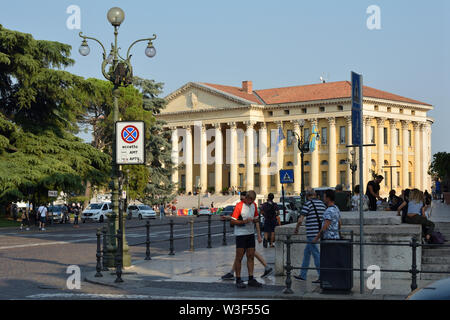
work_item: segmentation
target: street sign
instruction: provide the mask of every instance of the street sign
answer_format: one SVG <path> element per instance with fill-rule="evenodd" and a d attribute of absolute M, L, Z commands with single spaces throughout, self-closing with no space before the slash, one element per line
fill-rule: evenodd
<path fill-rule="evenodd" d="M 362 104 L 363 92 L 362 88 L 363 84 L 362 77 L 363 76 L 351 71 L 352 89 L 352 145 L 362 145 L 363 141 L 363 121 L 362 112 L 363 102 Z"/>
<path fill-rule="evenodd" d="M 127 165 L 134 164 L 145 164 L 145 143 L 144 145 L 145 130 L 144 121 L 121 121 L 116 123 L 116 164 L 120 165 L 127 164 Z"/>
<path fill-rule="evenodd" d="M 53 191 L 49 190 L 48 193 L 48 197 L 58 197 L 58 191 Z"/>
<path fill-rule="evenodd" d="M 291 169 L 287 170 L 280 170 L 280 183 L 283 184 L 290 183 L 294 183 L 294 171 Z"/>
<path fill-rule="evenodd" d="M 127 198 L 127 194 L 125 190 L 123 190 L 122 193 L 122 199 L 126 199 Z"/>

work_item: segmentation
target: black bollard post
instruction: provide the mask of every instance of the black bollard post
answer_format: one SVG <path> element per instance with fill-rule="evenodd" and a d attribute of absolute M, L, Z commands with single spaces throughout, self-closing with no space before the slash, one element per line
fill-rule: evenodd
<path fill-rule="evenodd" d="M 211 241 L 211 215 L 208 215 L 208 241 L 207 248 L 212 248 Z"/>
<path fill-rule="evenodd" d="M 226 228 L 227 220 L 223 220 L 223 238 L 222 245 L 225 246 L 227 245 L 226 232 Z"/>
<path fill-rule="evenodd" d="M 173 232 L 173 228 L 174 224 L 173 223 L 173 219 L 171 219 L 170 222 L 170 246 L 169 251 L 170 249 L 169 255 L 174 255 L 174 245 Z"/>
<path fill-rule="evenodd" d="M 105 227 L 102 228 L 103 239 L 102 256 L 102 271 L 106 271 L 110 270 L 106 267 L 105 255 L 107 251 L 107 228 Z"/>
<path fill-rule="evenodd" d="M 413 291 L 417 289 L 417 272 L 418 274 L 417 267 L 417 249 L 418 245 L 417 240 L 414 236 L 412 239 L 411 247 L 412 245 L 412 267 L 411 272 L 412 276 L 411 291 Z"/>
<path fill-rule="evenodd" d="M 292 268 L 291 263 L 291 243 L 292 245 L 291 236 L 289 235 L 287 236 L 286 247 L 286 283 L 286 287 L 283 291 L 284 294 L 293 294 L 293 290 L 291 288 L 292 281 L 291 276 L 291 272 Z"/>
<path fill-rule="evenodd" d="M 97 229 L 97 234 L 96 232 L 97 240 L 97 248 L 96 259 L 97 257 L 96 272 L 95 277 L 102 277 L 101 270 L 102 270 L 101 261 L 101 233 L 100 229 Z"/>
<path fill-rule="evenodd" d="M 147 221 L 146 226 L 146 255 L 145 260 L 151 260 L 150 253 L 150 223 L 151 222 Z"/>
<path fill-rule="evenodd" d="M 122 274 L 122 249 L 121 251 L 122 245 L 122 230 L 120 229 L 117 230 L 117 235 L 116 235 L 118 246 L 117 245 L 116 256 L 116 278 L 115 283 L 119 283 L 123 282 L 123 279 L 121 278 Z"/>

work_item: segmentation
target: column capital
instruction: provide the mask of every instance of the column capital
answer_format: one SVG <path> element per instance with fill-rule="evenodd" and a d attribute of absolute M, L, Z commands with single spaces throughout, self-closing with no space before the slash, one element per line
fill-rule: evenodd
<path fill-rule="evenodd" d="M 221 123 L 216 123 L 212 124 L 212 126 L 216 129 L 221 129 Z"/>
<path fill-rule="evenodd" d="M 390 118 L 389 123 L 391 129 L 397 128 L 396 127 L 399 122 L 399 120 L 395 119 L 391 119 Z"/>
<path fill-rule="evenodd" d="M 346 120 L 347 124 L 347 125 L 351 125 L 352 123 L 352 117 L 350 116 L 345 116 L 344 119 Z"/>
<path fill-rule="evenodd" d="M 407 120 L 403 120 L 402 119 L 401 124 L 403 130 L 407 130 L 411 121 Z"/>
<path fill-rule="evenodd" d="M 256 123 L 256 121 L 245 121 L 244 123 L 247 127 L 247 129 L 254 129 L 254 127 Z"/>
<path fill-rule="evenodd" d="M 275 121 L 276 125 L 277 123 L 278 128 L 282 127 L 283 123 L 283 121 Z"/>
<path fill-rule="evenodd" d="M 388 119 L 384 117 L 378 117 L 376 118 L 377 126 L 381 127 L 379 126 L 384 126 L 385 122 Z"/>
<path fill-rule="evenodd" d="M 266 130 L 267 128 L 267 123 L 265 122 L 260 122 L 260 129 Z"/>
<path fill-rule="evenodd" d="M 301 127 L 301 123 L 304 128 L 306 120 L 304 119 L 292 119 L 294 120 L 290 120 L 290 121 L 293 125 L 295 129 L 299 129 Z"/>
<path fill-rule="evenodd" d="M 419 130 L 420 128 L 422 123 L 420 122 L 415 121 L 413 122 L 412 122 L 414 130 Z"/>
<path fill-rule="evenodd" d="M 311 124 L 312 125 L 313 125 L 317 126 L 318 124 L 318 119 L 316 118 L 313 118 L 309 119 L 309 120 Z"/>
<path fill-rule="evenodd" d="M 192 132 L 192 130 L 191 125 L 186 125 L 181 128 L 188 130 L 186 131 Z"/>
<path fill-rule="evenodd" d="M 374 118 L 375 117 L 369 116 L 363 116 L 363 121 L 366 126 L 370 124 L 370 123 Z"/>
<path fill-rule="evenodd" d="M 176 126 L 168 126 L 167 128 L 172 131 L 175 131 L 179 128 Z"/>
<path fill-rule="evenodd" d="M 328 117 L 327 119 L 330 126 L 335 126 L 336 124 L 336 118 L 334 117 Z"/>
<path fill-rule="evenodd" d="M 230 126 L 230 129 L 236 129 L 237 127 L 237 123 L 235 122 L 228 122 L 230 123 L 226 123 Z"/>

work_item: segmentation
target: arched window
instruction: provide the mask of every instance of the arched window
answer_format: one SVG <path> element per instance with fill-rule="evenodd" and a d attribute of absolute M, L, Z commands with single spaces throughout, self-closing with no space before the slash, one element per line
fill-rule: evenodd
<path fill-rule="evenodd" d="M 292 167 L 293 165 L 294 164 L 290 161 L 289 160 L 286 164 L 288 167 Z"/>
<path fill-rule="evenodd" d="M 310 164 L 310 162 L 308 161 L 304 161 L 304 166 L 309 166 Z"/>
<path fill-rule="evenodd" d="M 343 159 L 339 161 L 339 164 L 342 165 L 346 165 L 347 163 L 347 161 Z"/>
<path fill-rule="evenodd" d="M 241 168 L 245 168 L 245 164 L 239 164 L 240 169 Z"/>
<path fill-rule="evenodd" d="M 327 160 L 323 160 L 321 163 L 321 165 L 328 165 L 328 161 Z"/>

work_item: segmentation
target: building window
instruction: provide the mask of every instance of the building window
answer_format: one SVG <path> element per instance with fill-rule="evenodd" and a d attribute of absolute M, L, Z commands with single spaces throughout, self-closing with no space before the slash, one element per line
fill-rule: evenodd
<path fill-rule="evenodd" d="M 306 114 L 307 113 L 307 109 L 306 108 L 302 108 L 302 113 Z"/>
<path fill-rule="evenodd" d="M 284 114 L 287 115 L 291 114 L 290 113 L 290 111 L 288 110 L 284 110 Z"/>
<path fill-rule="evenodd" d="M 411 130 L 408 130 L 408 143 L 409 147 L 412 147 L 412 134 Z"/>
<path fill-rule="evenodd" d="M 271 187 L 275 187 L 275 181 L 276 175 L 271 175 L 270 178 L 270 183 Z"/>
<path fill-rule="evenodd" d="M 340 126 L 340 139 L 339 137 L 340 144 L 345 144 L 346 142 L 346 127 L 344 126 Z"/>
<path fill-rule="evenodd" d="M 379 108 L 376 104 L 374 107 L 375 112 L 376 111 L 380 110 L 379 109 Z"/>
<path fill-rule="evenodd" d="M 340 171 L 340 184 L 345 186 L 346 184 L 346 171 Z"/>
<path fill-rule="evenodd" d="M 338 106 L 338 111 L 343 111 L 343 106 L 339 105 L 341 106 Z"/>
<path fill-rule="evenodd" d="M 400 130 L 398 129 L 396 129 L 397 141 L 397 146 L 400 146 Z"/>
<path fill-rule="evenodd" d="M 287 146 L 291 146 L 293 143 L 294 138 L 293 131 L 291 130 L 287 130 Z"/>
<path fill-rule="evenodd" d="M 384 128 L 384 135 L 383 133 L 384 137 L 384 144 L 387 145 L 388 145 L 388 128 L 384 127 L 383 130 Z"/>
<path fill-rule="evenodd" d="M 400 173 L 398 170 L 397 175 L 397 186 L 400 186 Z"/>
<path fill-rule="evenodd" d="M 372 126 L 370 128 L 370 140 L 373 145 L 375 142 L 375 128 L 376 127 Z"/>
<path fill-rule="evenodd" d="M 327 171 L 323 171 L 321 172 L 322 176 L 322 186 L 324 187 L 328 185 L 327 173 L 328 173 Z"/>
<path fill-rule="evenodd" d="M 186 177 L 183 173 L 183 175 L 181 175 L 181 189 L 185 189 L 184 190 L 186 189 Z"/>
<path fill-rule="evenodd" d="M 344 159 L 341 159 L 339 162 L 340 165 L 346 165 L 347 163 L 348 162 Z"/>
<path fill-rule="evenodd" d="M 271 116 L 273 116 L 273 111 L 268 111 L 268 115 Z"/>
<path fill-rule="evenodd" d="M 415 111 L 413 109 L 411 112 L 411 115 L 415 115 Z"/>
<path fill-rule="evenodd" d="M 304 182 L 305 186 L 310 186 L 309 176 L 309 172 L 304 172 Z"/>
<path fill-rule="evenodd" d="M 403 109 L 401 109 L 399 110 L 400 114 L 403 114 Z"/>
<path fill-rule="evenodd" d="M 309 166 L 310 164 L 310 162 L 308 161 L 304 161 L 304 166 Z"/>
<path fill-rule="evenodd" d="M 239 187 L 242 188 L 244 184 L 244 176 L 241 172 L 239 175 Z"/>
<path fill-rule="evenodd" d="M 327 128 L 325 127 L 324 126 L 321 130 L 321 144 L 322 144 L 326 145 L 327 143 Z"/>
<path fill-rule="evenodd" d="M 289 160 L 286 164 L 287 167 L 292 167 L 293 165 L 294 164 L 290 161 Z"/>
<path fill-rule="evenodd" d="M 391 107 L 387 107 L 387 112 L 391 112 Z"/>
<path fill-rule="evenodd" d="M 328 165 L 328 161 L 327 160 L 323 160 L 321 163 L 321 165 Z"/>
<path fill-rule="evenodd" d="M 325 107 L 320 107 L 319 110 L 321 112 L 325 112 Z"/>
<path fill-rule="evenodd" d="M 259 187 L 260 185 L 260 177 L 259 173 L 254 173 L 254 185 L 255 187 Z"/>

